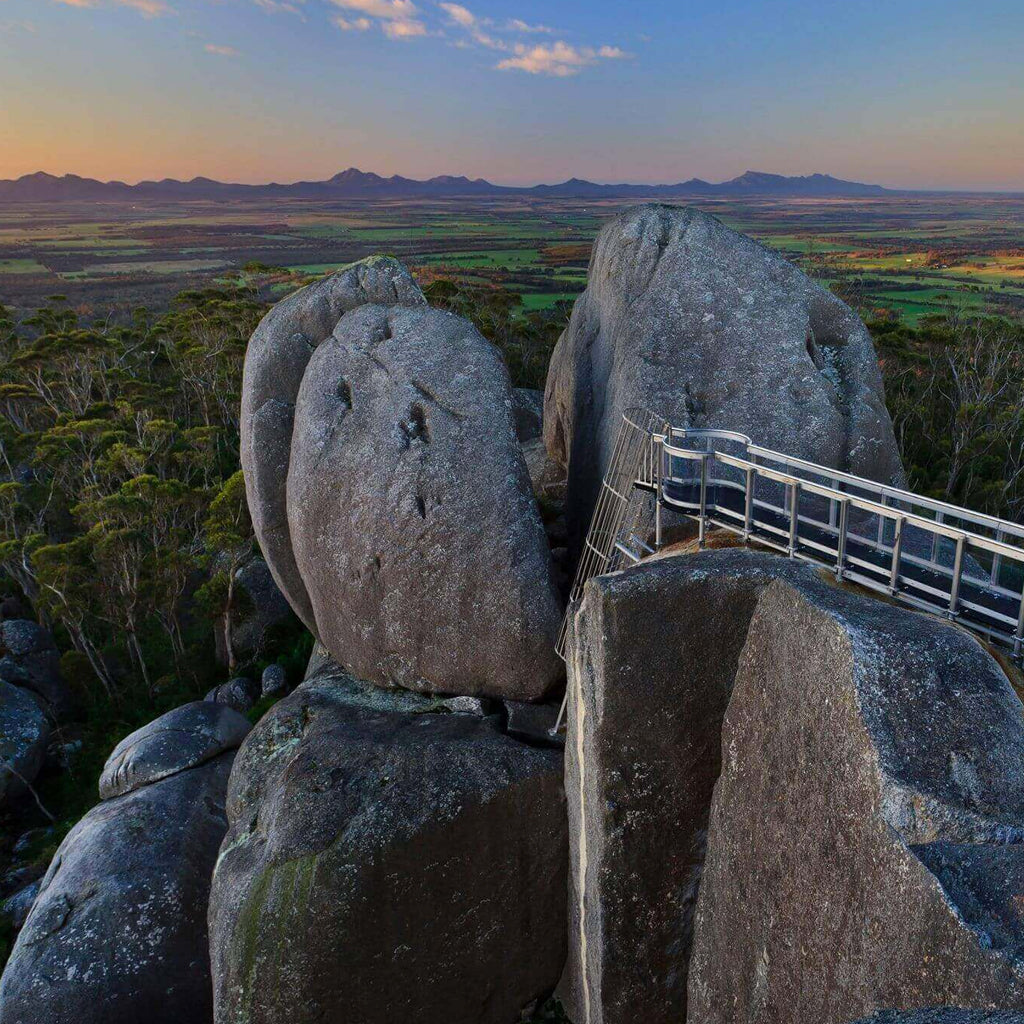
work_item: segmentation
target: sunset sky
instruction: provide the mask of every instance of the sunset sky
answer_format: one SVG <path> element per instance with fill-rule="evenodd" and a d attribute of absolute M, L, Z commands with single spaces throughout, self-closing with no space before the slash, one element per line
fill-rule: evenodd
<path fill-rule="evenodd" d="M 126 180 L 200 175 L 247 182 L 325 178 L 347 166 L 419 177 L 458 172 L 507 184 L 555 181 L 574 175 L 601 181 L 675 182 L 695 175 L 717 181 L 751 168 L 787 174 L 820 172 L 899 187 L 1024 189 L 1024 2 L 1020 0 L 715 0 L 633 0 L 468 0 L 465 5 L 424 0 L 0 0 L 0 179 L 40 170 Z"/>

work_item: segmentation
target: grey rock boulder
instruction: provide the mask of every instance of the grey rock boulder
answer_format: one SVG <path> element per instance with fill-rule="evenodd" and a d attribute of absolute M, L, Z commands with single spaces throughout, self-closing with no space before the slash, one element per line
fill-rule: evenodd
<path fill-rule="evenodd" d="M 366 303 L 425 305 L 426 301 L 405 268 L 398 261 L 383 256 L 358 262 L 281 300 L 263 319 L 249 342 L 244 366 L 241 417 L 241 463 L 244 470 L 249 507 L 258 541 L 278 585 L 298 615 L 311 630 L 316 630 L 313 612 L 293 555 L 287 512 L 286 489 L 291 448 L 294 406 L 305 371 L 313 351 L 329 337 L 343 314 Z"/>
<path fill-rule="evenodd" d="M 652 1023 L 687 1020 L 687 985 L 697 893 L 703 866 L 711 799 L 721 768 L 721 722 L 730 698 L 738 660 L 760 592 L 776 578 L 811 578 L 811 571 L 784 559 L 732 549 L 682 558 L 663 557 L 591 582 L 570 626 L 567 654 L 569 700 L 567 704 L 566 777 L 573 871 L 570 897 L 569 957 L 559 996 L 576 1024 L 625 1024 L 639 1019 Z"/>
<path fill-rule="evenodd" d="M 561 680 L 562 668 L 553 650 L 561 615 L 548 546 L 514 428 L 508 374 L 496 349 L 467 321 L 441 310 L 366 304 L 347 314 L 309 360 L 296 404 L 288 484 L 289 534 L 321 642 L 355 675 L 385 685 L 424 691 L 539 700 Z"/>
<path fill-rule="evenodd" d="M 566 492 L 566 472 L 564 467 L 550 457 L 542 438 L 535 438 L 522 443 L 522 448 L 534 493 L 538 499 L 564 503 Z"/>
<path fill-rule="evenodd" d="M 261 694 L 261 684 L 247 677 L 240 676 L 232 679 L 214 688 L 206 694 L 204 701 L 226 706 L 242 714 L 248 711 L 255 705 Z"/>
<path fill-rule="evenodd" d="M 371 1024 L 400 1021 L 476 1021 L 482 1024 L 514 1024 L 521 1009 L 552 990 L 564 962 L 566 840 L 560 754 L 520 744 L 498 733 L 493 720 L 458 714 L 407 713 L 408 701 L 430 707 L 428 698 L 320 675 L 274 705 L 243 745 L 232 780 L 228 806 L 230 826 L 215 873 L 209 915 L 217 1024 L 343 1020 Z"/>
<path fill-rule="evenodd" d="M 234 753 L 225 753 L 210 762 L 97 805 L 66 836 L 43 879 L 39 894 L 17 939 L 0 984 L 0 1024 L 179 1024 L 213 1019 L 205 913 L 215 860 L 226 827 L 223 800 Z"/>
<path fill-rule="evenodd" d="M 0 806 L 26 793 L 26 784 L 32 784 L 44 762 L 51 729 L 48 719 L 38 702 L 30 692 L 0 680 Z"/>
<path fill-rule="evenodd" d="M 996 662 L 967 634 L 948 624 L 840 589 L 807 565 L 736 549 L 657 559 L 590 582 L 570 627 L 566 779 L 571 838 L 570 951 L 560 994 L 572 1020 L 601 1024 L 635 1021 L 849 1022 L 879 1007 L 959 1006 L 1021 1008 L 1024 995 L 1024 919 L 1016 895 L 1024 891 L 1024 718 L 1020 703 Z"/>
<path fill-rule="evenodd" d="M 554 734 L 561 702 L 542 704 L 532 704 L 515 701 L 504 701 L 506 723 L 504 728 L 508 734 L 518 739 L 531 742 L 553 742 L 562 743 L 564 738 Z"/>
<path fill-rule="evenodd" d="M 4 900 L 0 906 L 0 913 L 7 917 L 14 930 L 19 930 L 23 925 L 38 895 L 40 888 L 40 881 L 35 881 Z"/>
<path fill-rule="evenodd" d="M 689 1020 L 708 1022 L 755 1018 L 765 1024 L 855 1020 L 879 1007 L 923 1008 L 943 1005 L 977 1009 L 1024 1009 L 1024 712 L 1003 670 L 969 634 L 951 625 L 827 586 L 816 577 L 806 582 L 774 581 L 760 595 L 739 661 L 722 732 L 722 772 L 714 791 L 698 902 L 689 983 Z"/>
<path fill-rule="evenodd" d="M 881 376 L 869 333 L 852 309 L 778 255 L 699 210 L 649 204 L 628 210 L 602 227 L 593 251 L 586 290 L 576 302 L 569 325 L 553 353 L 545 394 L 544 435 L 550 457 L 568 469 L 569 524 L 573 550 L 579 550 L 624 411 L 634 406 L 649 409 L 678 426 L 730 428 L 750 435 L 757 444 L 885 482 L 902 481 L 902 469 L 884 399 Z"/>
<path fill-rule="evenodd" d="M 0 620 L 0 679 L 31 691 L 41 697 L 55 717 L 64 717 L 74 710 L 74 701 L 60 670 L 60 654 L 50 630 L 33 621 L 16 619 Z"/>
<path fill-rule="evenodd" d="M 99 783 L 100 800 L 108 800 L 206 762 L 239 746 L 250 730 L 250 724 L 243 715 L 226 705 L 204 701 L 197 701 L 176 708 L 129 735 L 117 745 L 105 764 Z"/>
<path fill-rule="evenodd" d="M 512 408 L 518 440 L 522 443 L 541 437 L 543 433 L 543 415 L 544 397 L 543 392 L 534 389 L 522 388 L 514 388 L 512 392 Z"/>
<path fill-rule="evenodd" d="M 277 697 L 283 695 L 288 687 L 287 675 L 284 668 L 280 665 L 275 663 L 265 667 L 261 677 L 261 697 Z"/>

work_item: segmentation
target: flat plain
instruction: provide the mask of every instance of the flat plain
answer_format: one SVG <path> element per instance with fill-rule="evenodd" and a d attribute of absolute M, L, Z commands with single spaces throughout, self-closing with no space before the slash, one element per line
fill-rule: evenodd
<path fill-rule="evenodd" d="M 304 200 L 152 203 L 0 204 L 0 301 L 22 313 L 61 293 L 82 312 L 102 315 L 134 305 L 161 311 L 182 289 L 254 282 L 272 298 L 373 252 L 396 254 L 425 281 L 441 277 L 506 288 L 521 296 L 524 310 L 539 309 L 573 297 L 584 287 L 591 243 L 604 220 L 634 202 L 512 198 L 319 202 Z M 695 204 L 774 248 L 865 310 L 890 312 L 911 323 L 951 307 L 997 313 L 1024 313 L 1024 196 L 903 194 L 869 199 L 793 199 L 693 200 Z"/>

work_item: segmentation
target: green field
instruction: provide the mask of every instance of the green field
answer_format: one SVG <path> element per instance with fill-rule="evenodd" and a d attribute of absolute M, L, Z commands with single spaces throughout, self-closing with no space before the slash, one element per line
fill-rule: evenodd
<path fill-rule="evenodd" d="M 77 305 L 98 310 L 131 300 L 160 309 L 184 288 L 213 283 L 263 287 L 272 298 L 372 253 L 385 252 L 401 258 L 425 284 L 441 276 L 477 285 L 499 287 L 521 297 L 523 311 L 542 309 L 575 296 L 585 285 L 589 248 L 602 223 L 630 203 L 511 198 L 497 199 L 319 202 L 298 200 L 177 204 L 0 206 L 0 302 L 29 309 L 58 287 Z M 900 196 L 860 200 L 775 200 L 697 201 L 732 227 L 752 235 L 874 315 L 882 311 L 912 323 L 949 307 L 1024 314 L 1024 198 L 980 196 Z M 268 280 L 241 271 L 252 262 L 281 270 Z"/>

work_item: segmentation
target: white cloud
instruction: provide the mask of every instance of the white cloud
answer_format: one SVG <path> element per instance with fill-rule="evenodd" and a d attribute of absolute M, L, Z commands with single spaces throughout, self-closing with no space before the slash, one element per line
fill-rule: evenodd
<path fill-rule="evenodd" d="M 381 26 L 384 33 L 389 39 L 405 39 L 424 36 L 428 34 L 424 23 L 414 19 L 408 20 L 392 20 L 382 22 Z"/>
<path fill-rule="evenodd" d="M 231 57 L 238 56 L 238 52 L 234 47 L 212 44 L 207 43 L 204 48 L 207 53 L 219 56 Z"/>
<path fill-rule="evenodd" d="M 603 46 L 598 49 L 590 47 L 576 47 L 561 41 L 549 45 L 541 44 L 530 46 L 518 43 L 513 50 L 515 55 L 496 64 L 498 70 L 517 70 L 532 74 L 560 77 L 569 77 L 577 74 L 586 67 L 593 65 L 602 59 L 628 59 L 631 55 L 617 47 Z"/>
<path fill-rule="evenodd" d="M 305 0 L 295 0 L 295 2 L 289 2 L 289 0 L 253 0 L 254 4 L 271 14 L 282 13 L 286 13 L 296 15 L 305 20 L 303 12 L 299 6 L 305 2 Z"/>
<path fill-rule="evenodd" d="M 332 20 L 336 27 L 344 31 L 367 31 L 373 26 L 373 22 L 368 18 L 363 17 L 352 20 L 339 16 L 335 16 Z"/>
<path fill-rule="evenodd" d="M 412 21 L 419 12 L 412 0 L 330 0 L 338 7 L 385 21 Z"/>
<path fill-rule="evenodd" d="M 470 27 L 476 24 L 477 20 L 473 13 L 460 4 L 444 2 L 439 4 L 439 7 L 446 12 L 453 23 L 465 27 Z"/>
<path fill-rule="evenodd" d="M 146 17 L 154 17 L 174 13 L 174 9 L 163 0 L 113 0 L 119 5 L 133 9 L 141 13 Z M 59 3 L 76 8 L 93 8 L 99 6 L 98 0 L 55 0 Z"/>
<path fill-rule="evenodd" d="M 448 15 L 450 23 L 466 30 L 473 41 L 486 48 L 501 51 L 508 51 L 511 47 L 505 42 L 497 38 L 484 29 L 494 24 L 490 19 L 477 17 L 471 11 L 461 4 L 447 2 L 443 2 L 438 5 Z"/>
<path fill-rule="evenodd" d="M 632 56 L 617 46 L 577 47 L 561 41 L 541 44 L 525 41 L 515 42 L 515 36 L 550 34 L 554 31 L 546 25 L 532 24 L 517 18 L 498 23 L 491 18 L 479 16 L 464 4 L 448 0 L 435 0 L 436 4 L 421 12 L 412 0 L 329 0 L 347 13 L 331 20 L 342 31 L 365 31 L 378 26 L 388 39 L 405 40 L 428 36 L 445 36 L 445 31 L 433 28 L 437 16 L 430 17 L 431 10 L 441 11 L 448 27 L 456 30 L 451 45 L 459 49 L 481 47 L 507 56 L 495 66 L 501 70 L 518 70 L 533 74 L 567 77 L 603 60 L 624 59 Z M 285 0 L 266 0 L 272 3 L 281 3 Z"/>
<path fill-rule="evenodd" d="M 506 30 L 526 34 L 551 34 L 554 30 L 547 26 L 540 24 L 532 25 L 520 19 L 516 18 L 507 21 L 505 25 Z"/>

